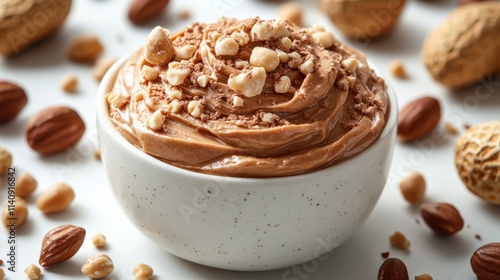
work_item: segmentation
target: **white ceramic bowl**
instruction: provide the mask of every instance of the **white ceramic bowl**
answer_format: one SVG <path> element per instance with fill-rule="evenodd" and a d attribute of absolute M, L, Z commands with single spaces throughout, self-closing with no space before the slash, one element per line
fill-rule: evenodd
<path fill-rule="evenodd" d="M 391 163 L 396 132 L 397 106 L 394 92 L 389 89 L 390 113 L 387 124 L 380 136 L 370 147 L 354 157 L 339 164 L 306 174 L 279 178 L 239 178 L 208 175 L 177 168 L 144 153 L 125 140 L 115 129 L 108 118 L 108 111 L 104 96 L 111 89 L 119 69 L 129 56 L 125 56 L 118 61 L 105 76 L 99 88 L 97 99 L 97 118 L 98 136 L 103 162 L 116 198 L 129 219 L 148 237 L 167 251 L 177 256 L 196 263 L 219 268 L 234 270 L 271 270 L 299 264 L 329 252 L 353 235 L 366 219 L 376 204 L 386 182 Z"/>

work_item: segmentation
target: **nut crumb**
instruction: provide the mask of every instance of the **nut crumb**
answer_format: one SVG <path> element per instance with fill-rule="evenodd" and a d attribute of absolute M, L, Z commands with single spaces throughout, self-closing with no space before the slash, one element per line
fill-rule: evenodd
<path fill-rule="evenodd" d="M 29 264 L 24 270 L 24 272 L 30 280 L 37 279 L 38 279 L 41 274 L 41 269 L 35 265 L 33 264 Z"/>
<path fill-rule="evenodd" d="M 92 236 L 91 240 L 94 246 L 100 249 L 104 248 L 107 244 L 107 242 L 106 238 L 103 234 L 99 234 L 99 233 Z"/>
<path fill-rule="evenodd" d="M 382 252 L 381 255 L 382 258 L 386 259 L 390 256 L 390 252 L 388 251 L 384 252 Z"/>
<path fill-rule="evenodd" d="M 104 254 L 97 254 L 88 258 L 86 262 L 81 269 L 82 273 L 86 276 L 94 279 L 98 279 L 103 278 L 113 272 L 114 268 L 113 262 L 108 255 Z"/>
<path fill-rule="evenodd" d="M 69 93 L 74 93 L 77 91 L 78 87 L 78 79 L 76 75 L 74 74 L 68 74 L 62 79 L 61 86 L 64 92 Z"/>
<path fill-rule="evenodd" d="M 482 239 L 481 235 L 477 234 L 476 233 L 474 237 L 478 240 L 482 240 Z"/>
<path fill-rule="evenodd" d="M 186 9 L 182 10 L 181 10 L 178 15 L 180 19 L 185 20 L 190 18 L 191 17 L 191 13 L 190 10 Z"/>
<path fill-rule="evenodd" d="M 453 124 L 449 122 L 445 122 L 445 128 L 447 133 L 451 135 L 456 135 L 458 134 L 458 130 L 457 129 Z"/>
<path fill-rule="evenodd" d="M 403 79 L 407 78 L 407 76 L 405 68 L 402 61 L 398 60 L 394 60 L 396 61 L 391 62 L 390 67 L 390 71 L 392 75 L 398 78 Z"/>
<path fill-rule="evenodd" d="M 151 279 L 151 278 L 153 275 L 153 269 L 148 265 L 141 263 L 135 266 L 133 270 L 133 274 L 136 280 L 146 280 Z"/>
<path fill-rule="evenodd" d="M 409 250 L 410 246 L 410 242 L 401 232 L 397 231 L 394 234 L 389 237 L 389 239 L 391 246 L 392 246 L 399 249 L 405 250 Z"/>
<path fill-rule="evenodd" d="M 99 149 L 95 149 L 93 155 L 94 153 L 94 158 L 98 160 L 101 160 L 101 153 Z"/>
<path fill-rule="evenodd" d="M 161 127 L 162 129 L 163 123 L 164 123 L 166 118 L 161 112 L 161 110 L 156 110 L 149 118 L 147 122 L 148 123 L 148 127 L 153 130 L 159 130 Z"/>

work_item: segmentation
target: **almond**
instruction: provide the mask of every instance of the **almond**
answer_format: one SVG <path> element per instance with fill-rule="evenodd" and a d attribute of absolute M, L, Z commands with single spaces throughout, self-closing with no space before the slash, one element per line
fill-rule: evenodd
<path fill-rule="evenodd" d="M 470 261 L 472 269 L 476 275 L 478 280 L 495 280 L 500 279 L 500 243 L 489 243 L 477 249 L 473 254 Z"/>
<path fill-rule="evenodd" d="M 78 113 L 69 107 L 60 106 L 58 107 L 51 107 L 44 110 L 33 116 L 28 122 L 26 126 L 26 135 L 27 141 L 31 148 L 41 154 L 51 154 L 60 152 L 75 145 L 81 138 L 85 131 L 85 125 Z"/>
<path fill-rule="evenodd" d="M 401 109 L 399 113 L 398 124 L 398 137 L 401 141 L 406 142 L 412 141 L 426 136 L 432 132 L 438 125 L 441 117 L 441 109 L 439 101 L 432 97 L 422 97 L 411 102 Z"/>
<path fill-rule="evenodd" d="M 442 203 L 428 202 L 430 203 L 425 203 L 420 206 L 420 212 L 422 217 L 428 226 L 436 233 L 440 235 L 450 235 L 454 234 L 459 231 L 463 228 L 464 222 L 458 210 L 452 205 L 448 203 Z"/>
<path fill-rule="evenodd" d="M 25 92 L 22 88 L 17 85 L 8 82 L 0 81 L 0 123 L 3 122 L 8 121 L 16 117 L 26 104 L 28 100 Z"/>
<path fill-rule="evenodd" d="M 168 4 L 170 0 L 135 0 L 130 7 L 128 16 L 131 22 L 138 25 L 143 23 L 159 15 L 165 8 Z"/>
<path fill-rule="evenodd" d="M 49 231 L 45 236 L 42 242 L 42 246 L 40 254 L 39 262 L 41 266 L 45 267 L 68 260 L 77 253 L 84 241 L 86 233 L 85 229 L 72 225 L 63 225 Z"/>
<path fill-rule="evenodd" d="M 405 264 L 400 259 L 396 258 L 390 258 L 386 260 L 385 260 L 379 269 L 377 280 L 409 280 L 409 275 Z"/>

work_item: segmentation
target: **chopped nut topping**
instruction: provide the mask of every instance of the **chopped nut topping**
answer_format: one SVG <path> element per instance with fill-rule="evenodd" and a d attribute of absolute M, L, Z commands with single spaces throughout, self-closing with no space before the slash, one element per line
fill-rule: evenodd
<path fill-rule="evenodd" d="M 181 85 L 187 77 L 191 74 L 191 70 L 187 64 L 183 61 L 179 62 L 173 62 L 169 63 L 167 73 L 167 80 L 170 84 L 174 86 Z"/>
<path fill-rule="evenodd" d="M 215 50 L 216 55 L 221 56 L 225 55 L 229 56 L 233 56 L 237 54 L 239 50 L 239 44 L 234 39 L 230 38 L 225 38 L 221 40 L 216 41 Z"/>
<path fill-rule="evenodd" d="M 308 74 L 313 72 L 314 70 L 314 64 L 311 60 L 307 60 L 307 61 L 300 65 L 299 68 L 300 72 L 307 76 Z"/>
<path fill-rule="evenodd" d="M 230 37 L 232 38 L 238 42 L 239 46 L 243 46 L 247 45 L 250 40 L 249 36 L 246 33 L 242 32 L 233 32 Z"/>
<path fill-rule="evenodd" d="M 180 89 L 176 88 L 172 88 L 169 92 L 168 95 L 171 100 L 182 100 L 184 99 L 184 95 L 182 91 Z"/>
<path fill-rule="evenodd" d="M 281 44 L 283 48 L 283 51 L 289 51 L 291 49 L 292 43 L 291 39 L 287 37 L 283 37 L 281 40 Z"/>
<path fill-rule="evenodd" d="M 175 55 L 175 50 L 169 37 L 169 31 L 157 25 L 151 32 L 148 36 L 144 48 L 144 57 L 146 61 L 154 65 L 162 66 L 171 61 Z"/>
<path fill-rule="evenodd" d="M 287 93 L 291 87 L 291 81 L 289 77 L 287 76 L 281 76 L 278 80 L 274 85 L 275 92 L 278 93 Z"/>
<path fill-rule="evenodd" d="M 106 246 L 107 242 L 106 237 L 102 234 L 95 234 L 91 239 L 92 242 L 94 246 L 98 248 L 102 248 Z"/>
<path fill-rule="evenodd" d="M 281 63 L 287 63 L 289 61 L 289 57 L 288 54 L 280 50 L 278 50 L 276 51 L 279 57 Z"/>
<path fill-rule="evenodd" d="M 266 48 L 260 47 L 255 47 L 253 50 L 249 60 L 250 64 L 250 65 L 255 66 L 262 67 L 268 72 L 270 72 L 274 70 L 279 65 L 280 61 L 278 54 L 274 51 Z"/>
<path fill-rule="evenodd" d="M 188 113 L 190 113 L 193 117 L 198 118 L 200 118 L 202 113 L 203 113 L 204 108 L 200 101 L 196 100 L 192 100 L 194 101 L 190 101 L 188 105 Z"/>
<path fill-rule="evenodd" d="M 147 121 L 148 127 L 153 130 L 159 130 L 161 127 L 162 129 L 163 123 L 164 123 L 166 118 L 165 117 L 161 112 L 161 110 L 157 110 L 151 115 Z"/>
<path fill-rule="evenodd" d="M 355 83 L 357 79 L 356 78 L 356 77 L 349 76 L 348 78 L 347 76 L 348 83 L 349 81 L 349 86 L 352 87 L 353 87 L 353 86 Z"/>
<path fill-rule="evenodd" d="M 342 61 L 342 65 L 348 70 L 351 72 L 355 72 L 358 67 L 359 62 L 356 58 L 352 57 L 350 57 Z"/>
<path fill-rule="evenodd" d="M 126 104 L 127 104 L 130 98 L 129 94 L 126 92 L 120 91 L 122 92 L 112 92 L 108 94 L 108 102 L 112 105 L 117 108 L 120 108 Z"/>
<path fill-rule="evenodd" d="M 302 63 L 302 58 L 299 53 L 295 52 L 289 54 L 289 58 L 288 67 L 293 68 L 298 68 Z"/>
<path fill-rule="evenodd" d="M 24 270 L 24 272 L 30 280 L 38 279 L 41 274 L 41 269 L 35 265 L 33 264 L 29 264 Z"/>
<path fill-rule="evenodd" d="M 243 60 L 235 60 L 235 67 L 236 69 L 240 69 L 240 70 L 250 65 L 248 62 L 249 61 Z"/>
<path fill-rule="evenodd" d="M 142 68 L 142 72 L 144 79 L 146 79 L 148 81 L 152 81 L 156 80 L 159 76 L 159 71 L 155 68 L 151 67 L 147 65 L 144 65 Z"/>
<path fill-rule="evenodd" d="M 261 119 L 262 121 L 263 122 L 269 124 L 273 122 L 273 116 L 275 116 L 271 113 L 267 113 L 263 115 Z"/>
<path fill-rule="evenodd" d="M 264 86 L 267 75 L 265 69 L 261 67 L 254 67 L 249 71 L 243 72 L 235 76 L 228 79 L 228 83 L 229 87 L 237 91 L 242 93 L 245 97 L 252 97 L 261 94 L 262 90 Z"/>
<path fill-rule="evenodd" d="M 320 31 L 312 34 L 313 38 L 314 38 L 322 44 L 325 48 L 329 48 L 333 46 L 336 40 L 332 32 Z"/>
<path fill-rule="evenodd" d="M 210 76 L 206 75 L 202 75 L 197 78 L 197 82 L 200 87 L 205 88 L 207 85 L 210 79 Z"/>
<path fill-rule="evenodd" d="M 274 38 L 277 39 L 284 37 L 289 37 L 290 35 L 290 33 L 282 21 L 278 20 L 276 20 L 273 25 L 274 31 Z"/>
<path fill-rule="evenodd" d="M 251 30 L 252 38 L 253 41 L 266 41 L 270 39 L 274 36 L 274 28 L 266 21 L 262 21 L 264 22 L 258 22 L 253 26 Z"/>
<path fill-rule="evenodd" d="M 177 50 L 175 58 L 175 61 L 188 60 L 192 58 L 196 50 L 196 47 L 191 45 L 187 45 L 183 46 Z"/>
<path fill-rule="evenodd" d="M 233 106 L 236 107 L 243 107 L 244 105 L 244 100 L 240 97 L 236 95 L 234 95 L 233 98 Z"/>
<path fill-rule="evenodd" d="M 173 100 L 173 101 L 168 104 L 166 109 L 171 112 L 174 113 L 179 113 L 183 108 L 182 104 L 176 99 Z"/>

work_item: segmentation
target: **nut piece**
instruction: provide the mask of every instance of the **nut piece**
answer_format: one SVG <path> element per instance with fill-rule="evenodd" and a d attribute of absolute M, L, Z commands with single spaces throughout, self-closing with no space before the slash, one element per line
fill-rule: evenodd
<path fill-rule="evenodd" d="M 500 279 L 500 243 L 489 243 L 478 248 L 473 254 L 470 261 L 471 267 L 473 271 L 476 275 L 478 280 L 495 280 Z"/>
<path fill-rule="evenodd" d="M 29 1 L 2 1 L 0 17 L 0 49 L 0 54 L 9 55 L 18 53 L 39 41 L 53 34 L 57 29 L 61 27 L 70 10 L 72 1 L 70 0 L 33 0 Z"/>
<path fill-rule="evenodd" d="M 267 75 L 265 69 L 261 67 L 254 67 L 249 71 L 241 73 L 228 79 L 228 83 L 229 87 L 239 92 L 247 97 L 253 97 L 261 94 L 262 90 L 264 86 Z"/>
<path fill-rule="evenodd" d="M 25 200 L 17 196 L 15 196 L 14 200 L 7 200 L 4 204 L 2 212 L 2 220 L 3 224 L 6 229 L 10 230 L 18 228 L 23 224 L 26 219 L 28 215 L 28 210 L 26 205 Z"/>
<path fill-rule="evenodd" d="M 203 113 L 204 107 L 201 103 L 202 102 L 198 101 L 194 100 L 195 101 L 190 101 L 188 105 L 188 113 L 190 113 L 193 117 L 198 118 L 200 118 L 202 113 Z"/>
<path fill-rule="evenodd" d="M 386 260 L 385 260 L 379 269 L 377 280 L 409 280 L 409 275 L 406 266 L 400 259 L 396 258 L 390 258 Z"/>
<path fill-rule="evenodd" d="M 426 183 L 424 178 L 420 172 L 414 171 L 410 171 L 406 176 L 402 178 L 399 184 L 400 190 L 405 200 L 411 203 L 416 203 L 424 197 L 426 188 Z"/>
<path fill-rule="evenodd" d="M 69 93 L 73 93 L 77 91 L 78 87 L 78 79 L 76 75 L 74 74 L 68 74 L 62 79 L 61 86 L 64 92 Z"/>
<path fill-rule="evenodd" d="M 320 31 L 312 34 L 313 39 L 314 38 L 322 44 L 323 44 L 324 48 L 328 49 L 329 48 L 333 46 L 336 40 L 332 32 Z"/>
<path fill-rule="evenodd" d="M 380 0 L 362 1 L 340 0 L 320 0 L 321 7 L 327 14 L 339 30 L 340 29 L 347 37 L 359 38 L 365 40 L 380 37 L 386 34 L 394 28 L 404 7 L 406 0 Z"/>
<path fill-rule="evenodd" d="M 69 207 L 75 196 L 73 189 L 69 185 L 65 183 L 60 182 L 49 188 L 39 197 L 36 203 L 37 208 L 45 214 L 53 213 L 62 211 Z"/>
<path fill-rule="evenodd" d="M 450 135 L 457 135 L 458 133 L 458 131 L 455 125 L 449 122 L 445 122 L 445 128 L 446 132 Z"/>
<path fill-rule="evenodd" d="M 176 61 L 184 60 L 188 60 L 192 58 L 196 50 L 196 47 L 191 45 L 185 45 L 178 49 L 176 53 L 175 60 Z"/>
<path fill-rule="evenodd" d="M 148 66 L 149 65 L 144 65 L 142 68 L 142 72 L 144 79 L 148 81 L 152 81 L 156 80 L 159 76 L 159 72 L 156 68 Z"/>
<path fill-rule="evenodd" d="M 74 61 L 84 63 L 88 63 L 94 61 L 97 57 L 103 50 L 103 46 L 97 37 L 93 35 L 84 35 L 75 38 L 68 48 L 67 53 L 68 58 Z"/>
<path fill-rule="evenodd" d="M 499 144 L 500 134 L 500 121 L 493 121 L 480 124 L 468 129 L 465 133 L 458 138 L 455 147 L 455 165 L 462 180 L 468 189 L 474 194 L 485 201 L 493 204 L 500 205 L 500 166 L 499 162 L 500 154 L 500 148 Z"/>
<path fill-rule="evenodd" d="M 425 203 L 420 206 L 420 212 L 422 217 L 428 226 L 437 234 L 446 236 L 455 234 L 463 228 L 464 222 L 460 214 L 456 208 L 452 205 L 447 203 Z"/>
<path fill-rule="evenodd" d="M 348 70 L 353 73 L 354 72 L 355 72 L 358 67 L 359 63 L 359 60 L 353 57 L 346 58 L 348 59 L 343 60 L 341 64 Z"/>
<path fill-rule="evenodd" d="M 16 195 L 22 198 L 26 198 L 30 196 L 33 193 L 37 187 L 37 182 L 33 176 L 30 173 L 24 172 L 22 173 L 21 173 L 17 180 L 15 189 L 16 191 Z"/>
<path fill-rule="evenodd" d="M 174 58 L 175 54 L 175 50 L 172 44 L 172 42 L 169 36 L 170 35 L 168 30 L 158 26 L 151 31 L 147 37 L 143 52 L 144 57 L 146 61 L 153 65 L 162 66 L 170 62 Z"/>
<path fill-rule="evenodd" d="M 302 8 L 299 4 L 295 3 L 291 2 L 293 3 L 289 3 L 281 5 L 278 10 L 278 18 L 279 18 L 283 20 L 287 20 L 298 26 L 302 26 Z"/>
<path fill-rule="evenodd" d="M 105 57 L 98 59 L 94 65 L 92 71 L 92 76 L 95 80 L 100 82 L 103 78 L 106 73 L 116 61 L 118 59 L 115 57 Z"/>
<path fill-rule="evenodd" d="M 145 264 L 141 263 L 135 266 L 133 270 L 133 274 L 136 280 L 150 280 L 153 275 L 153 269 L 149 266 Z"/>
<path fill-rule="evenodd" d="M 390 71 L 392 74 L 394 76 L 398 78 L 404 79 L 408 77 L 407 76 L 405 68 L 402 61 L 400 60 L 396 60 L 390 63 Z"/>
<path fill-rule="evenodd" d="M 24 272 L 30 280 L 38 279 L 41 274 L 41 272 L 40 268 L 33 264 L 29 264 L 24 270 Z"/>
<path fill-rule="evenodd" d="M 266 41 L 270 39 L 274 36 L 274 29 L 272 25 L 267 21 L 261 21 L 263 22 L 259 22 L 255 23 L 251 30 L 252 40 L 255 41 Z"/>
<path fill-rule="evenodd" d="M 399 249 L 405 250 L 409 250 L 410 246 L 410 242 L 406 237 L 405 235 L 398 231 L 397 230 L 394 234 L 389 237 L 389 239 L 391 246 L 392 246 Z"/>
<path fill-rule="evenodd" d="M 10 152 L 6 149 L 0 146 L 0 175 L 7 173 L 8 168 L 11 166 L 12 162 L 12 156 Z"/>
<path fill-rule="evenodd" d="M 92 236 L 91 240 L 94 246 L 98 248 L 102 248 L 106 246 L 107 245 L 107 241 L 105 236 L 103 234 L 99 234 L 99 233 Z"/>
<path fill-rule="evenodd" d="M 141 24 L 155 17 L 156 17 L 162 13 L 169 2 L 169 0 L 136 0 L 132 2 L 132 3 L 129 9 L 128 17 L 131 22 L 137 25 Z"/>
<path fill-rule="evenodd" d="M 289 77 L 285 75 L 279 78 L 274 85 L 275 92 L 278 93 L 287 93 L 288 91 L 291 87 L 291 81 Z"/>
<path fill-rule="evenodd" d="M 433 280 L 433 278 L 428 274 L 421 274 L 423 275 L 419 275 L 415 276 L 415 280 Z"/>
<path fill-rule="evenodd" d="M 230 38 L 225 38 L 217 41 L 215 47 L 215 52 L 217 56 L 233 56 L 237 54 L 239 50 L 239 44 L 234 39 Z"/>
<path fill-rule="evenodd" d="M 62 106 L 51 107 L 41 111 L 33 116 L 28 122 L 26 126 L 26 139 L 31 148 L 41 154 L 51 154 L 63 151 L 75 145 L 83 135 L 85 131 L 85 125 L 83 121 L 76 111 L 68 107 Z"/>
<path fill-rule="evenodd" d="M 498 33 L 500 26 L 500 3 L 496 1 L 485 1 L 459 7 L 438 27 L 427 36 L 422 48 L 422 59 L 434 79 L 440 83 L 451 88 L 460 88 L 474 84 L 482 78 L 500 71 L 500 59 L 491 59 L 497 57 L 500 46 L 500 37 Z M 479 48 L 476 46 L 484 46 Z"/>
<path fill-rule="evenodd" d="M 259 67 L 263 67 L 267 72 L 270 72 L 276 69 L 280 62 L 279 56 L 278 56 L 277 52 L 263 47 L 255 47 L 252 51 L 249 61 L 250 65 Z"/>
<path fill-rule="evenodd" d="M 153 130 L 158 130 L 162 128 L 164 123 L 166 119 L 166 117 L 162 114 L 160 109 L 158 110 L 157 110 L 148 118 L 147 123 L 148 127 Z"/>
<path fill-rule="evenodd" d="M 104 254 L 97 254 L 88 258 L 86 262 L 81 269 L 82 273 L 86 276 L 94 279 L 98 279 L 103 278 L 113 272 L 114 268 L 113 262 L 108 255 Z"/>
<path fill-rule="evenodd" d="M 236 107 L 243 107 L 244 105 L 244 100 L 240 97 L 236 95 L 234 95 L 233 98 L 233 106 Z"/>
<path fill-rule="evenodd" d="M 409 103 L 399 111 L 398 126 L 398 137 L 401 141 L 406 142 L 412 141 L 426 136 L 432 132 L 438 125 L 441 117 L 441 108 L 438 100 L 432 97 L 424 97 L 415 100 Z"/>
<path fill-rule="evenodd" d="M 174 86 L 180 85 L 185 82 L 184 81 L 191 73 L 192 70 L 189 67 L 187 63 L 183 63 L 186 61 L 181 61 L 183 62 L 173 62 L 169 63 L 167 73 L 167 80 L 170 84 Z"/>
<path fill-rule="evenodd" d="M 54 264 L 63 262 L 69 259 L 77 253 L 84 241 L 86 233 L 85 229 L 72 225 L 62 225 L 51 230 L 45 235 L 42 242 L 42 246 L 39 259 L 39 263 L 43 268 Z"/>
<path fill-rule="evenodd" d="M 22 88 L 15 84 L 7 82 L 0 81 L 0 123 L 14 119 L 24 107 L 28 101 L 27 96 L 25 92 Z"/>

